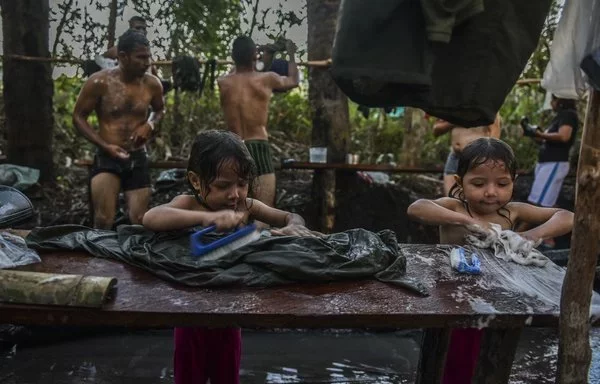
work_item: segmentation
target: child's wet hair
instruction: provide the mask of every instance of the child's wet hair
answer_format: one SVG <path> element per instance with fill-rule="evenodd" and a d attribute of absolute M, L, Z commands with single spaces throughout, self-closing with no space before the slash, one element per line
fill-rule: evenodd
<path fill-rule="evenodd" d="M 475 140 L 468 144 L 458 155 L 458 162 L 457 175 L 462 181 L 466 173 L 489 161 L 502 163 L 514 182 L 516 177 L 517 165 L 515 156 L 511 147 L 503 141 L 494 138 L 484 137 Z M 449 192 L 449 196 L 461 200 L 465 205 L 469 214 L 471 214 L 464 198 L 464 193 L 461 185 L 456 181 Z M 506 208 L 502 208 L 497 212 L 509 221 L 512 227 L 513 223 L 510 217 L 510 213 Z M 507 211 L 507 215 L 502 213 Z"/>
<path fill-rule="evenodd" d="M 254 161 L 242 140 L 237 134 L 228 131 L 220 130 L 207 130 L 198 134 L 193 143 L 189 158 L 187 171 L 196 173 L 204 190 L 208 193 L 210 184 L 218 177 L 221 167 L 231 162 L 235 165 L 236 171 L 240 178 L 248 181 L 249 185 L 249 191 L 253 191 L 253 183 L 256 176 L 256 166 Z M 194 194 L 198 193 L 192 188 Z"/>
<path fill-rule="evenodd" d="M 511 147 L 501 140 L 487 137 L 483 137 L 475 140 L 467 145 L 458 156 L 458 162 L 457 175 L 462 179 L 467 172 L 489 161 L 493 161 L 502 163 L 510 174 L 513 181 L 516 176 L 517 165 L 515 156 Z"/>

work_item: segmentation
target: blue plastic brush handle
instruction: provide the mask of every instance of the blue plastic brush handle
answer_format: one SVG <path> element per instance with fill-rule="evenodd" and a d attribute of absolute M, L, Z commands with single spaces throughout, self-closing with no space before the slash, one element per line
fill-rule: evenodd
<path fill-rule="evenodd" d="M 199 257 L 204 255 L 221 247 L 228 245 L 237 240 L 251 233 L 257 229 L 255 224 L 253 223 L 236 230 L 230 234 L 207 244 L 202 241 L 203 236 L 216 230 L 216 226 L 213 225 L 196 232 L 190 236 L 191 250 L 192 255 Z"/>

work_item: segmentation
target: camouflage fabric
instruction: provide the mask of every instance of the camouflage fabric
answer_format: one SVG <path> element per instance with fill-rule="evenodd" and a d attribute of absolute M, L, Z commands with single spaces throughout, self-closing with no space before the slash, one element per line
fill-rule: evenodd
<path fill-rule="evenodd" d="M 90 307 L 101 307 L 109 298 L 111 291 L 117 282 L 116 278 L 76 275 L 58 274 L 5 270 L 0 270 L 0 301 L 13 303 L 47 305 Z"/>

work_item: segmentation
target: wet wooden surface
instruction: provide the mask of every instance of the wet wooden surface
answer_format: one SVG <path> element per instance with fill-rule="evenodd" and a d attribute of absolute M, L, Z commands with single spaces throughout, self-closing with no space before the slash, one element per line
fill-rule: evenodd
<path fill-rule="evenodd" d="M 460 275 L 451 270 L 446 252 L 450 248 L 421 245 L 403 245 L 408 261 L 407 274 L 419 280 L 430 289 L 431 296 L 423 297 L 404 289 L 372 280 L 337 282 L 325 284 L 298 284 L 269 288 L 194 289 L 166 282 L 145 271 L 110 260 L 91 257 L 83 253 L 68 252 L 42 253 L 43 263 L 18 268 L 24 270 L 116 277 L 118 281 L 116 297 L 101 309 L 69 308 L 65 307 L 0 304 L 0 322 L 22 324 L 116 325 L 150 327 L 191 325 L 272 328 L 413 328 L 478 327 L 517 328 L 527 325 L 554 327 L 558 325 L 558 303 L 564 270 L 552 264 L 544 268 L 522 266 L 497 259 L 488 254 L 481 254 L 483 274 L 479 276 Z"/>

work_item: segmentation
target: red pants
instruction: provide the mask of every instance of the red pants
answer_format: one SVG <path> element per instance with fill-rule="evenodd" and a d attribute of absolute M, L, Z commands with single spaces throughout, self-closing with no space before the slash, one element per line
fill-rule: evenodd
<path fill-rule="evenodd" d="M 479 355 L 481 339 L 483 331 L 469 328 L 470 329 L 456 329 L 451 332 L 450 341 L 444 371 L 443 384 L 470 384 L 472 381 Z"/>
<path fill-rule="evenodd" d="M 212 384 L 239 384 L 239 373 L 241 354 L 241 328 L 225 328 L 213 329 L 196 327 L 194 328 L 175 328 L 174 335 L 175 350 L 174 355 L 174 372 L 175 384 L 205 384 L 209 378 Z"/>

